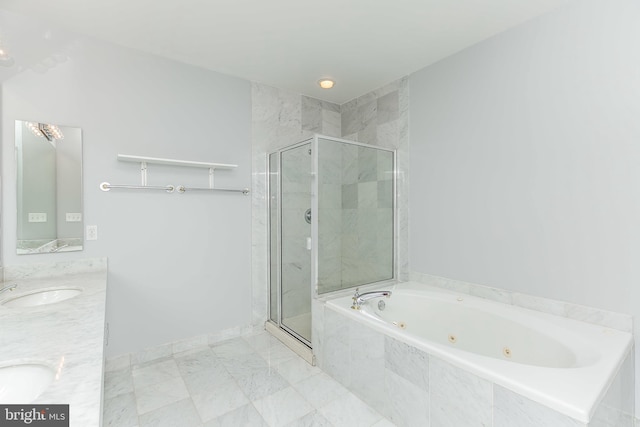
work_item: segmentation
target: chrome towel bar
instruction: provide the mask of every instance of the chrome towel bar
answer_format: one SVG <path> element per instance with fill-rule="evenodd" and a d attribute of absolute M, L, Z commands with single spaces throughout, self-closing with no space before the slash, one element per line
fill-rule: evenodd
<path fill-rule="evenodd" d="M 240 192 L 245 195 L 248 195 L 250 191 L 248 188 L 240 189 L 233 189 L 213 188 L 191 187 L 185 187 L 181 185 L 176 188 L 179 193 L 183 193 L 187 191 L 207 191 L 230 192 Z"/>
<path fill-rule="evenodd" d="M 171 185 L 163 186 L 149 186 L 143 185 L 145 186 L 125 185 L 114 185 L 107 182 L 100 183 L 100 189 L 103 191 L 109 191 L 112 189 L 133 189 L 156 190 L 163 190 L 169 193 L 174 193 L 175 187 Z"/>
<path fill-rule="evenodd" d="M 239 189 L 209 188 L 190 187 L 169 185 L 165 186 L 151 186 L 121 185 L 114 185 L 107 182 L 102 182 L 99 187 L 103 191 L 109 191 L 112 189 L 123 189 L 146 190 L 163 190 L 168 193 L 172 193 L 176 190 L 180 193 L 184 193 L 188 191 L 203 191 L 226 192 L 234 192 L 241 193 L 247 196 L 250 192 L 249 188 Z"/>

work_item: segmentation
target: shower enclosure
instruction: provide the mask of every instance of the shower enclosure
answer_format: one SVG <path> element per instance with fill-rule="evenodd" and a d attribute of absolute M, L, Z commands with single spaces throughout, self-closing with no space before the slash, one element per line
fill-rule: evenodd
<path fill-rule="evenodd" d="M 314 296 L 371 283 L 393 280 L 396 274 L 394 205 L 395 201 L 395 151 L 331 137 L 316 135 L 311 139 L 276 151 L 268 155 L 269 239 L 269 320 L 271 324 L 311 348 L 311 300 Z"/>

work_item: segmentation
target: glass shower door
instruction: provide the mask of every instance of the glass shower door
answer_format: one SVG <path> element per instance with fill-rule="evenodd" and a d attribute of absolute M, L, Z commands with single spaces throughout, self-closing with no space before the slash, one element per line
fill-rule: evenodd
<path fill-rule="evenodd" d="M 268 169 L 269 173 L 268 178 L 268 183 L 269 189 L 268 193 L 269 225 L 269 320 L 279 326 L 280 312 L 279 294 L 280 286 L 280 253 L 279 249 L 280 239 L 280 213 L 280 193 L 279 189 L 280 185 L 280 152 L 269 154 Z"/>
<path fill-rule="evenodd" d="M 395 151 L 350 141 L 316 135 L 311 142 L 305 141 L 269 155 L 270 325 L 277 326 L 278 333 L 283 330 L 311 348 L 311 311 L 312 291 L 319 294 L 356 287 L 361 285 L 392 280 L 395 276 L 394 230 L 395 182 Z"/>
<path fill-rule="evenodd" d="M 279 201 L 280 227 L 279 231 L 280 243 L 280 258 L 279 262 L 280 282 L 279 296 L 280 300 L 279 320 L 282 327 L 308 345 L 311 341 L 311 240 L 311 144 L 307 143 L 281 152 L 279 163 Z"/>

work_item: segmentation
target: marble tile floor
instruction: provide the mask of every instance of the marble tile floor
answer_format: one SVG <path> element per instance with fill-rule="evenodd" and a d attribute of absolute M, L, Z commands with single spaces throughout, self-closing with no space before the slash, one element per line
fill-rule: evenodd
<path fill-rule="evenodd" d="M 386 427 L 394 425 L 319 369 L 311 366 L 266 332 L 236 338 L 210 346 L 205 346 L 148 363 L 105 372 L 103 426 L 116 427 L 176 427 L 309 426 L 365 426 Z"/>

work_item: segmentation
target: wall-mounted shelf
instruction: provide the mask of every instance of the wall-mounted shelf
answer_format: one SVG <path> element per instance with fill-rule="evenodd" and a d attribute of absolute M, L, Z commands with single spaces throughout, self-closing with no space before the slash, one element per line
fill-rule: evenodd
<path fill-rule="evenodd" d="M 140 163 L 169 165 L 189 167 L 215 169 L 233 169 L 238 167 L 237 165 L 231 164 L 214 163 L 191 161 L 171 159 L 160 158 L 141 156 L 118 154 L 117 157 L 119 161 Z"/>
<path fill-rule="evenodd" d="M 231 164 L 214 163 L 161 158 L 118 154 L 117 157 L 118 161 L 140 163 L 141 179 L 141 186 L 129 185 L 113 185 L 107 182 L 100 183 L 100 189 L 107 192 L 111 189 L 136 189 L 163 190 L 171 193 L 177 188 L 179 193 L 183 193 L 190 190 L 207 191 L 240 192 L 246 195 L 250 192 L 247 188 L 243 189 L 224 189 L 214 188 L 214 172 L 216 169 L 221 170 L 230 170 L 238 167 L 237 165 Z M 148 164 L 155 164 L 177 166 L 196 168 L 204 168 L 209 170 L 209 188 L 188 188 L 181 185 L 177 186 L 169 185 L 164 187 L 150 186 L 147 185 L 147 172 Z"/>

